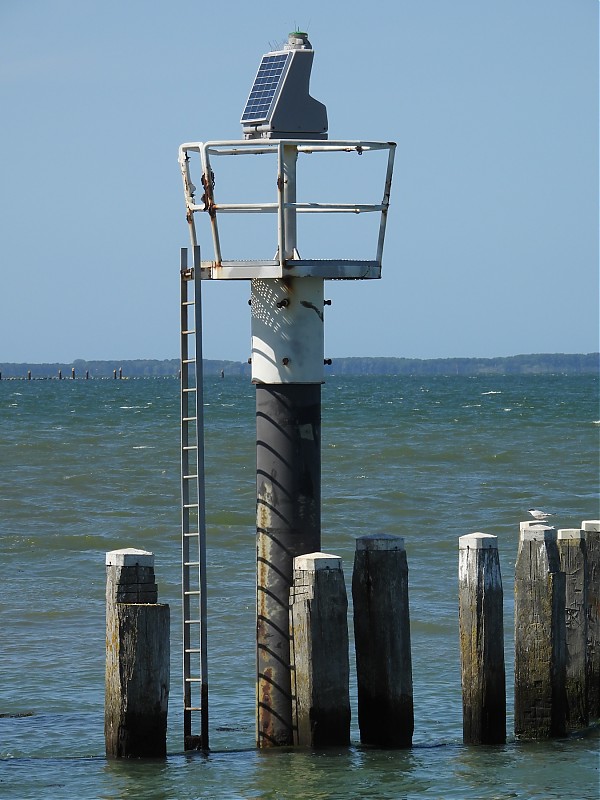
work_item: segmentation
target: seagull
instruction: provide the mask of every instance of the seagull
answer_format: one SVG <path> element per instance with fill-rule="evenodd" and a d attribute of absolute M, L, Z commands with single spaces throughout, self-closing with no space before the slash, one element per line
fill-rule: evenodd
<path fill-rule="evenodd" d="M 547 519 L 548 517 L 553 516 L 553 514 L 542 511 L 538 509 L 530 508 L 532 509 L 528 509 L 528 512 L 534 519 L 542 521 Z"/>

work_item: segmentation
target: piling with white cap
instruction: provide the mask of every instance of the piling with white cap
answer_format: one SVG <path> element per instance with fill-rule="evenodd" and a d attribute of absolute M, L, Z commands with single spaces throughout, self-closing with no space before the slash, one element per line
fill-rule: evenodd
<path fill-rule="evenodd" d="M 500 744 L 506 742 L 506 701 L 503 632 L 503 592 L 498 550 L 497 537 L 486 533 L 476 532 L 459 537 L 459 623 L 461 658 L 461 673 L 463 712 L 463 740 L 465 744 Z"/>
<path fill-rule="evenodd" d="M 581 522 L 581 527 L 585 535 L 588 569 L 587 612 L 587 684 L 588 708 L 590 719 L 595 720 L 600 719 L 600 520 L 586 520 Z"/>
<path fill-rule="evenodd" d="M 373 534 L 357 538 L 352 583 L 358 695 L 358 717 L 361 743 L 386 747 L 411 747 L 414 727 L 414 719 L 407 560 L 403 537 Z"/>
<path fill-rule="evenodd" d="M 290 591 L 290 619 L 292 678 L 292 693 L 294 700 L 294 744 L 309 747 L 342 746 L 350 744 L 349 653 L 347 618 L 348 605 L 341 559 L 337 556 L 319 552 L 299 556 L 294 559 L 294 572 L 293 585 Z"/>
<path fill-rule="evenodd" d="M 565 574 L 560 569 L 556 529 L 545 525 L 535 525 L 521 531 L 515 570 L 515 682 L 514 694 L 515 736 L 525 739 L 542 739 L 564 736 L 566 732 L 566 696 L 565 687 L 566 665 L 565 630 Z"/>
<path fill-rule="evenodd" d="M 131 548 L 127 548 L 106 553 L 106 658 L 105 681 L 105 743 L 107 757 L 164 757 L 166 753 L 166 740 L 170 669 L 169 632 L 169 605 L 157 604 L 157 589 L 154 572 L 154 555 L 150 552 Z"/>

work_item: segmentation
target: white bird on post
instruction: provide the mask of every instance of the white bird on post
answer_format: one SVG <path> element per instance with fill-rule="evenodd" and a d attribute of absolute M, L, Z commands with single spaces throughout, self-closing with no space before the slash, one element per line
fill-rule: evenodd
<path fill-rule="evenodd" d="M 528 509 L 528 513 L 535 519 L 541 521 L 545 521 L 548 517 L 553 516 L 553 514 L 537 509 L 532 508 Z"/>

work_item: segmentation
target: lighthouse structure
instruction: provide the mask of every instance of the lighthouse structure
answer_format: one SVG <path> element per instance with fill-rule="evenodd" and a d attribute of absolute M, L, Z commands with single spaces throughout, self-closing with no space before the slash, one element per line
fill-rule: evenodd
<path fill-rule="evenodd" d="M 178 150 L 194 259 L 191 270 L 182 259 L 182 278 L 195 284 L 195 337 L 201 327 L 200 280 L 249 280 L 251 285 L 251 371 L 256 390 L 257 712 L 256 734 L 258 747 L 284 746 L 293 744 L 293 703 L 290 660 L 289 604 L 295 556 L 321 551 L 321 387 L 324 381 L 324 283 L 326 279 L 380 279 L 381 265 L 395 149 L 395 143 L 328 139 L 327 108 L 309 95 L 309 84 L 314 52 L 306 32 L 291 32 L 284 47 L 263 55 L 241 118 L 244 140 L 185 143 Z M 304 154 L 348 153 L 361 155 L 384 151 L 382 201 L 375 203 L 302 201 L 297 198 L 297 173 Z M 299 214 L 379 213 L 378 233 L 373 259 L 302 259 L 297 224 Z M 216 162 L 220 157 L 264 155 L 266 163 L 276 161 L 271 202 L 241 203 L 218 203 Z M 219 225 L 221 214 L 271 214 L 277 223 L 270 257 L 244 261 L 227 259 Z M 197 211 L 210 229 L 212 259 L 201 258 L 195 219 Z M 199 568 L 200 624 L 205 626 L 205 557 L 200 546 Z M 207 676 L 201 674 L 197 682 L 202 684 L 204 741 L 198 746 L 207 746 Z M 194 358 L 181 359 L 195 364 L 197 396 L 201 393 L 201 339 Z M 200 156 L 202 195 L 198 203 L 191 175 Z M 193 682 L 184 665 L 184 681 Z M 206 650 L 206 636 L 202 637 L 200 650 Z M 197 497 L 203 501 L 204 493 L 200 486 Z"/>

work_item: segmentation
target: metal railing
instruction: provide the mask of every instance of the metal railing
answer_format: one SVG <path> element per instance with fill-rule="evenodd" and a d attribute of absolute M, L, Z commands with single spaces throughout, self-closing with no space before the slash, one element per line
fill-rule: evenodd
<path fill-rule="evenodd" d="M 298 140 L 267 140 L 221 141 L 185 143 L 179 147 L 179 161 L 183 179 L 186 208 L 192 246 L 198 245 L 194 215 L 198 212 L 208 212 L 211 227 L 214 259 L 201 261 L 202 277 L 217 279 L 275 278 L 285 276 L 335 278 L 380 278 L 381 267 L 395 151 L 395 142 L 351 141 L 333 141 Z M 364 154 L 382 150 L 388 152 L 382 199 L 380 203 L 362 203 L 284 202 L 284 149 L 294 147 L 298 153 L 327 153 L 340 152 Z M 286 258 L 283 243 L 286 238 L 286 211 L 299 214 L 312 213 L 380 213 L 380 220 L 374 259 L 316 259 Z M 249 203 L 218 203 L 215 198 L 214 185 L 213 159 L 221 156 L 264 155 L 276 155 L 277 165 L 277 198 L 275 202 Z M 244 261 L 223 260 L 218 223 L 218 215 L 230 213 L 269 213 L 277 215 L 277 232 L 278 250 L 275 259 Z M 199 153 L 201 165 L 202 203 L 196 202 L 196 188 L 192 182 L 190 165 L 192 153 Z"/>

